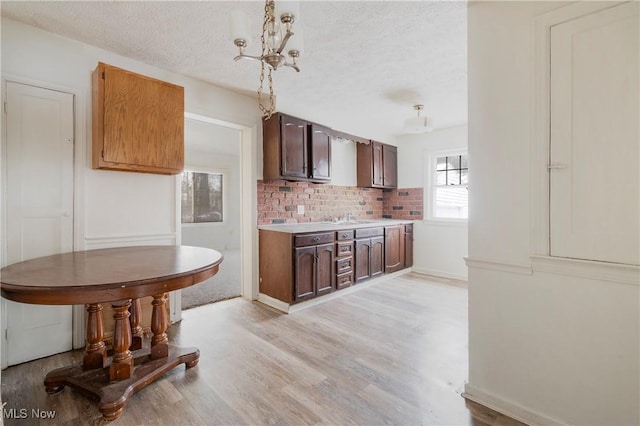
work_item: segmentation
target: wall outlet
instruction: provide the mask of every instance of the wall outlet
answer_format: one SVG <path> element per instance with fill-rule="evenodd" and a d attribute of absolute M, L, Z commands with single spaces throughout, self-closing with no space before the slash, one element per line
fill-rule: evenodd
<path fill-rule="evenodd" d="M 305 213 L 305 209 L 304 205 L 298 205 L 297 208 L 297 213 L 301 215 Z"/>

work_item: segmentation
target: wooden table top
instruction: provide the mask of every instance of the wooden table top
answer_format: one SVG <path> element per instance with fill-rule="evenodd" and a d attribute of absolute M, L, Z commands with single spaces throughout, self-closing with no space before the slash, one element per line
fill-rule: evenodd
<path fill-rule="evenodd" d="M 208 248 L 185 246 L 136 246 L 82 251 L 59 254 L 28 260 L 10 265 L 0 270 L 0 284 L 3 297 L 18 302 L 36 304 L 54 304 L 58 305 L 99 303 L 154 295 L 187 287 L 202 281 L 216 274 L 224 257 L 218 252 Z"/>

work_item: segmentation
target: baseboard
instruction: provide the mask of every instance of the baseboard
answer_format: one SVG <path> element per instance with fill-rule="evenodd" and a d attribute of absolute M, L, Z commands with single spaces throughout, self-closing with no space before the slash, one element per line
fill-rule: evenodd
<path fill-rule="evenodd" d="M 565 425 L 565 423 L 553 418 L 544 415 L 521 406 L 515 403 L 506 400 L 489 392 L 483 391 L 467 383 L 465 386 L 465 390 L 462 396 L 467 399 L 480 404 L 500 413 L 526 424 L 531 425 Z"/>
<path fill-rule="evenodd" d="M 413 266 L 412 271 L 419 274 L 430 275 L 445 278 L 458 280 L 463 281 L 467 281 L 468 277 L 464 275 L 460 275 L 449 273 L 449 272 L 432 269 Z"/>
<path fill-rule="evenodd" d="M 258 293 L 257 301 L 284 313 L 289 313 L 290 304 L 284 302 L 262 293 Z"/>

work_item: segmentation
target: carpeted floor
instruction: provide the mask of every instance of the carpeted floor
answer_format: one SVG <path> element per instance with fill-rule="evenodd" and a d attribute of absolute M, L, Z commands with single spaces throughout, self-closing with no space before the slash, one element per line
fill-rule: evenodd
<path fill-rule="evenodd" d="M 183 310 L 239 296 L 241 292 L 240 279 L 241 264 L 240 259 L 240 249 L 222 252 L 224 259 L 217 274 L 213 277 L 196 285 L 183 289 L 181 300 Z"/>

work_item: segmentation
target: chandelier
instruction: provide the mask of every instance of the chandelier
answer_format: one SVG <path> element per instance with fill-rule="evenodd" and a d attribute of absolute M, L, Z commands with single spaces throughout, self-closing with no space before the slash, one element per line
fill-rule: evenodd
<path fill-rule="evenodd" d="M 295 20 L 297 12 L 295 8 L 294 2 L 282 2 L 286 5 L 276 12 L 275 0 L 265 0 L 261 39 L 261 56 L 256 56 L 245 54 L 245 49 L 248 45 L 249 39 L 249 21 L 247 16 L 240 11 L 233 11 L 230 22 L 231 36 L 240 53 L 233 59 L 237 61 L 244 59 L 261 61 L 261 68 L 259 86 L 257 91 L 259 107 L 265 118 L 270 118 L 275 110 L 272 73 L 282 65 L 300 71 L 297 61 L 302 52 L 302 39 L 300 31 L 294 39 L 293 37 L 292 26 Z M 269 94 L 268 103 L 263 97 L 263 90 L 265 74 L 268 82 Z M 282 53 L 286 51 L 292 62 L 287 62 L 287 57 Z M 280 14 L 280 25 L 275 17 Z M 289 50 L 285 49 L 289 43 Z"/>
<path fill-rule="evenodd" d="M 424 109 L 424 105 L 418 104 L 413 106 L 413 110 L 417 111 L 417 116 L 412 117 L 404 121 L 404 133 L 422 133 L 429 132 L 433 130 L 433 124 L 431 118 L 426 116 L 422 116 L 421 113 Z"/>

